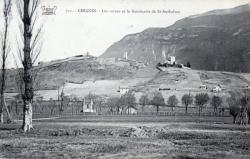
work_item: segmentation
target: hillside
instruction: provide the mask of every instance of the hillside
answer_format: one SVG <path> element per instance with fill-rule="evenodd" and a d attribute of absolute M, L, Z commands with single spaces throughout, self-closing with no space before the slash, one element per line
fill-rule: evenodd
<path fill-rule="evenodd" d="M 72 57 L 65 59 L 52 61 L 45 63 L 41 63 L 37 66 L 36 66 L 34 71 L 37 74 L 35 87 L 36 95 L 42 96 L 46 99 L 52 98 L 57 99 L 58 93 L 58 88 L 62 89 L 63 87 L 66 95 L 73 96 L 77 96 L 81 98 L 91 93 L 102 96 L 120 96 L 119 87 L 127 88 L 134 91 L 138 100 L 142 94 L 147 93 L 150 97 L 156 91 L 160 90 L 165 98 L 166 99 L 171 95 L 176 95 L 180 100 L 182 95 L 189 93 L 195 95 L 196 93 L 205 92 L 211 95 L 217 94 L 223 97 L 228 97 L 231 91 L 236 91 L 241 92 L 250 88 L 250 74 L 244 73 L 238 73 L 215 71 L 207 71 L 191 69 L 185 67 L 183 68 L 168 68 L 164 71 L 158 71 L 157 69 L 150 66 L 143 65 L 135 61 L 118 60 L 114 58 L 101 58 L 91 57 L 87 58 L 81 57 Z M 15 81 L 20 81 L 16 70 L 8 70 L 7 89 L 9 93 L 13 92 L 14 93 L 19 92 Z M 218 84 L 222 86 L 222 91 L 218 92 L 211 92 Z M 204 84 L 208 87 L 206 90 L 198 88 Z"/>
<path fill-rule="evenodd" d="M 170 95 L 176 95 L 180 101 L 182 95 L 192 93 L 190 94 L 194 95 L 201 92 L 210 94 L 210 96 L 215 95 L 221 96 L 225 100 L 229 96 L 232 91 L 241 92 L 245 90 L 249 90 L 250 80 L 250 74 L 241 74 L 228 72 L 210 71 L 205 71 L 186 69 L 170 68 L 163 72 L 158 72 L 157 70 L 150 67 L 146 67 L 141 69 L 134 72 L 133 76 L 122 79 L 110 79 L 91 81 L 86 81 L 82 84 L 72 83 L 65 83 L 64 90 L 65 94 L 82 98 L 90 93 L 102 96 L 120 96 L 119 87 L 128 88 L 134 91 L 136 96 L 138 100 L 141 95 L 145 93 L 149 95 L 150 98 L 152 98 L 152 94 L 160 89 L 166 101 Z M 41 90 L 36 93 L 42 96 L 46 99 L 53 98 L 57 99 L 57 90 Z M 218 85 L 219 83 L 222 87 L 222 91 L 218 92 L 212 92 L 210 91 Z M 198 88 L 202 85 L 205 85 L 209 88 L 205 89 Z M 147 72 L 144 75 L 143 72 Z"/>
<path fill-rule="evenodd" d="M 110 46 L 101 57 L 104 58 L 116 57 L 120 58 L 123 57 L 126 51 L 129 59 L 133 59 L 147 63 L 153 66 L 159 62 L 163 62 L 168 55 L 172 55 L 176 56 L 178 62 L 185 64 L 188 60 L 194 69 L 221 71 L 244 72 L 250 72 L 250 62 L 249 64 L 250 56 L 250 21 L 249 17 L 250 13 L 250 4 L 245 5 L 230 9 L 211 11 L 203 14 L 191 16 L 180 20 L 171 26 L 164 28 L 148 28 L 142 32 L 126 36 L 119 41 Z"/>
<path fill-rule="evenodd" d="M 41 62 L 36 66 L 34 68 L 35 83 L 34 84 L 35 90 L 55 90 L 62 86 L 63 84 L 68 83 L 77 84 L 81 84 L 87 81 L 110 80 L 121 80 L 127 78 L 133 78 L 135 73 L 141 66 L 135 61 L 119 61 L 114 58 L 106 59 L 98 58 L 91 56 L 81 55 L 77 56 L 64 59 L 56 60 L 48 62 Z M 20 78 L 18 74 L 18 69 L 12 69 L 7 71 L 7 77 L 6 82 L 7 88 L 7 92 L 18 92 L 19 87 L 20 83 Z"/>

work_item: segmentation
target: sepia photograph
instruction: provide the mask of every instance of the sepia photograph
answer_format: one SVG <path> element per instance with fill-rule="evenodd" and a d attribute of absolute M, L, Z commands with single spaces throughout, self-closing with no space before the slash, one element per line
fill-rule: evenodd
<path fill-rule="evenodd" d="M 250 0 L 116 0 L 0 0 L 0 159 L 162 159 L 250 159 Z"/>

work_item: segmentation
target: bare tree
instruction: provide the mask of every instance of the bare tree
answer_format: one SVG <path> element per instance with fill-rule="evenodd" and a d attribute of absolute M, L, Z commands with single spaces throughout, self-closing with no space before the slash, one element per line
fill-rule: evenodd
<path fill-rule="evenodd" d="M 101 114 L 102 113 L 102 109 L 104 105 L 105 101 L 105 99 L 103 97 L 99 96 L 98 97 L 95 103 L 96 110 L 97 114 Z"/>
<path fill-rule="evenodd" d="M 122 106 L 126 107 L 127 105 L 127 109 L 125 108 L 126 112 L 128 114 L 132 113 L 131 112 L 131 108 L 135 108 L 136 99 L 134 93 L 131 91 L 128 92 L 121 96 L 120 101 L 121 105 L 124 105 Z"/>
<path fill-rule="evenodd" d="M 233 117 L 233 122 L 235 125 L 236 121 L 236 118 L 240 112 L 240 100 L 235 97 L 236 96 L 232 96 L 228 98 L 227 101 L 227 102 L 229 106 L 230 113 Z"/>
<path fill-rule="evenodd" d="M 250 101 L 249 100 L 247 104 L 247 108 L 248 120 L 248 124 L 250 124 Z"/>
<path fill-rule="evenodd" d="M 33 69 L 33 65 L 37 59 L 40 53 L 41 49 L 41 40 L 40 35 L 42 28 L 42 26 L 41 26 L 37 28 L 36 26 L 39 15 L 38 11 L 38 7 L 40 2 L 40 0 L 18 0 L 17 3 L 17 7 L 20 17 L 21 21 L 20 29 L 22 36 L 22 38 L 23 50 L 19 49 L 20 59 L 22 63 L 23 69 L 23 73 L 24 91 L 23 95 L 22 95 L 24 107 L 23 118 L 23 123 L 22 128 L 24 132 L 30 131 L 33 127 L 32 120 L 32 105 L 34 93 L 33 84 L 33 76 L 34 78 Z"/>
<path fill-rule="evenodd" d="M 107 103 L 109 110 L 109 111 L 112 115 L 115 111 L 118 115 L 121 111 L 121 106 L 119 102 L 120 102 L 120 98 L 118 97 L 112 97 L 108 99 Z"/>
<path fill-rule="evenodd" d="M 1 56 L 2 63 L 1 70 L 2 70 L 1 79 L 0 98 L 1 101 L 0 106 L 0 123 L 3 123 L 3 108 L 5 107 L 8 113 L 7 105 L 6 107 L 4 94 L 5 90 L 6 70 L 6 60 L 10 51 L 10 47 L 8 44 L 9 25 L 10 21 L 10 16 L 12 4 L 12 0 L 4 0 L 3 3 L 3 9 L 4 25 L 4 29 L 3 34 L 1 38 L 1 42 L 2 46 L 1 51 L 2 51 Z M 9 116 L 9 120 L 10 120 L 10 116 L 8 115 Z"/>
<path fill-rule="evenodd" d="M 213 107 L 214 109 L 214 113 L 216 116 L 218 108 L 221 106 L 222 102 L 222 101 L 221 97 L 217 96 L 213 96 L 210 103 Z"/>
<path fill-rule="evenodd" d="M 209 100 L 209 97 L 207 93 L 200 93 L 196 95 L 195 98 L 195 104 L 198 106 L 199 116 L 200 114 L 201 113 L 204 106 Z"/>
<path fill-rule="evenodd" d="M 245 95 L 246 96 L 241 97 L 240 102 L 241 108 L 240 106 L 240 111 L 238 117 L 239 115 L 239 124 L 242 125 L 246 125 L 248 122 L 248 117 L 247 110 L 248 112 L 247 108 L 249 99 L 249 97 Z"/>
<path fill-rule="evenodd" d="M 150 103 L 150 101 L 147 95 L 142 95 L 139 100 L 140 105 L 142 105 L 142 113 L 144 113 L 144 109 L 146 105 Z"/>
<path fill-rule="evenodd" d="M 168 103 L 167 101 L 168 105 L 172 108 L 171 109 L 173 113 L 173 109 L 176 105 L 177 107 L 178 102 L 179 102 L 176 96 L 174 95 L 170 96 L 168 99 Z"/>
<path fill-rule="evenodd" d="M 159 109 L 160 106 L 164 106 L 165 105 L 165 101 L 163 97 L 161 92 L 156 92 L 155 91 L 154 96 L 151 102 L 152 105 L 156 106 L 156 111 L 158 115 Z"/>
<path fill-rule="evenodd" d="M 184 96 L 183 94 L 181 101 L 182 99 L 182 104 L 186 105 L 185 106 L 185 112 L 187 115 L 187 110 L 188 106 L 192 104 L 193 102 L 193 96 L 192 96 L 189 94 L 185 94 Z"/>

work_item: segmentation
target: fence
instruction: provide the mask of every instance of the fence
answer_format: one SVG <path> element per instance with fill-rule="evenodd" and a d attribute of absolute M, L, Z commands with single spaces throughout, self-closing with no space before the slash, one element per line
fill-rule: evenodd
<path fill-rule="evenodd" d="M 224 111 L 219 110 L 215 115 L 214 110 L 214 109 L 210 107 L 204 108 L 202 112 L 199 114 L 197 107 L 192 106 L 188 107 L 188 111 L 186 115 L 185 108 L 186 107 L 181 106 L 175 107 L 173 108 L 166 105 L 160 107 L 160 110 L 157 114 L 156 110 L 156 106 L 150 105 L 145 106 L 142 110 L 142 106 L 137 104 L 136 111 L 135 113 L 127 114 L 126 112 L 122 112 L 110 111 L 108 106 L 93 106 L 97 113 L 93 113 L 91 114 L 102 115 L 119 115 L 148 116 L 183 116 L 187 115 L 192 116 L 199 116 L 197 115 L 206 116 L 229 116 L 229 110 L 227 109 L 222 110 Z M 33 104 L 33 115 L 34 119 L 39 118 L 43 118 L 63 116 L 76 115 L 87 115 L 90 113 L 83 113 L 83 106 L 84 102 L 82 101 L 73 101 L 67 100 L 69 101 L 47 100 L 38 100 L 40 101 L 35 101 Z M 13 119 L 22 119 L 23 109 L 23 103 L 20 101 L 9 101 L 11 102 L 7 102 L 7 105 L 11 115 Z"/>
<path fill-rule="evenodd" d="M 83 107 L 83 102 L 81 101 L 67 101 L 49 100 L 48 101 L 44 100 L 39 100 L 41 101 L 37 101 L 33 102 L 32 108 L 33 110 L 33 117 L 36 118 L 56 117 L 59 116 L 72 115 L 81 114 Z M 7 101 L 7 106 L 12 118 L 17 119 L 22 119 L 23 111 L 23 102 L 21 101 L 9 101 L 8 103 Z"/>

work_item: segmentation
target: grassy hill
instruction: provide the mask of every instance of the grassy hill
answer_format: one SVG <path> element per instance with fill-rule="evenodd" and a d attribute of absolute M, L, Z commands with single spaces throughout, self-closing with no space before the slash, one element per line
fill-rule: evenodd
<path fill-rule="evenodd" d="M 133 76 L 133 72 L 136 69 L 127 62 L 119 62 L 118 60 L 116 63 L 114 58 L 106 59 L 98 59 L 94 57 L 90 57 L 88 58 L 70 58 L 43 63 L 39 64 L 40 65 L 34 67 L 34 76 L 36 76 L 35 81 L 36 81 L 34 85 L 36 90 L 54 90 L 61 86 L 65 83 L 71 83 L 80 84 L 86 81 L 109 80 L 118 80 Z M 17 92 L 17 82 L 15 81 L 20 81 L 20 77 L 18 74 L 18 70 L 20 71 L 22 69 L 12 69 L 7 71 L 7 92 Z"/>
<path fill-rule="evenodd" d="M 151 96 L 155 91 L 164 90 L 161 91 L 166 100 L 171 95 L 176 95 L 180 100 L 182 95 L 189 93 L 193 95 L 200 92 L 206 92 L 212 95 L 216 94 L 223 97 L 227 97 L 231 91 L 244 91 L 250 84 L 250 74 L 244 73 L 238 73 L 215 71 L 196 70 L 185 68 L 168 68 L 167 70 L 159 72 L 157 69 L 150 66 L 140 67 L 136 67 L 129 61 L 120 61 L 113 58 L 82 58 L 78 59 L 67 59 L 49 62 L 45 64 L 41 64 L 35 67 L 35 71 L 37 74 L 35 87 L 36 89 L 36 94 L 42 96 L 46 99 L 52 98 L 56 99 L 58 94 L 58 88 L 62 89 L 63 87 L 66 95 L 77 96 L 81 98 L 90 93 L 92 93 L 103 96 L 121 96 L 118 91 L 119 87 L 126 87 L 135 92 L 137 99 L 145 92 Z M 18 92 L 15 78 L 18 80 L 17 70 L 8 70 L 7 87 L 8 92 Z M 219 84 L 222 86 L 222 91 L 217 93 L 212 92 L 210 91 Z M 205 90 L 198 88 L 202 85 L 205 85 L 209 88 Z"/>

